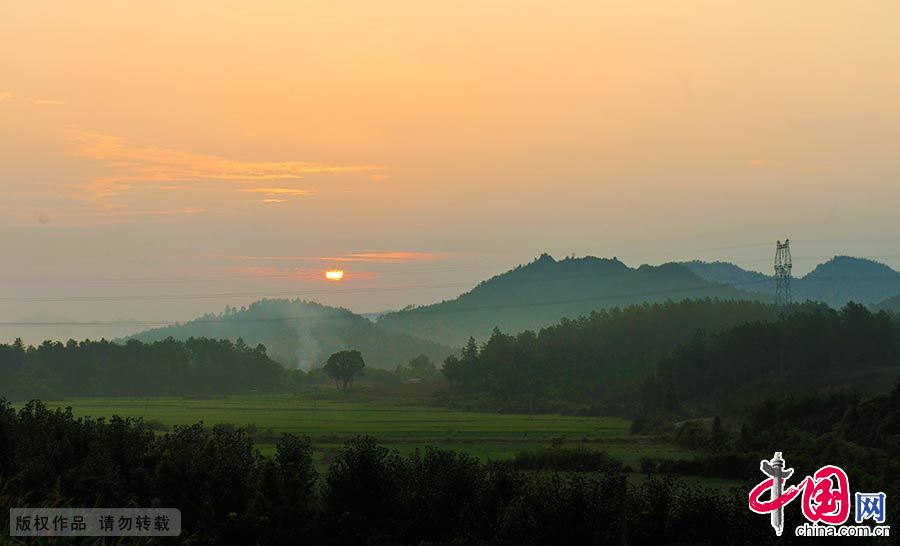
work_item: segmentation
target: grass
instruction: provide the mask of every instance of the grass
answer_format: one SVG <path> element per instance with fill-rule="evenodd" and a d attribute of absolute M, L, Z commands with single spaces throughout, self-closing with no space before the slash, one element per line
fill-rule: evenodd
<path fill-rule="evenodd" d="M 554 438 L 563 438 L 566 446 L 581 446 L 602 450 L 636 469 L 643 457 L 675 459 L 690 457 L 692 452 L 629 434 L 629 420 L 612 417 L 592 417 L 480 413 L 425 406 L 427 396 L 420 396 L 422 390 L 382 389 L 345 393 L 321 388 L 296 395 L 262 395 L 197 398 L 166 397 L 144 398 L 74 398 L 49 402 L 50 406 L 71 407 L 75 416 L 106 417 L 114 415 L 142 418 L 168 431 L 173 427 L 202 421 L 208 425 L 227 423 L 242 427 L 253 427 L 255 444 L 263 454 L 271 454 L 278 438 L 285 432 L 310 436 L 316 449 L 316 465 L 323 469 L 345 441 L 357 435 L 372 435 L 384 445 L 403 453 L 427 446 L 459 450 L 477 457 L 482 461 L 508 459 L 518 452 L 548 446 Z"/>

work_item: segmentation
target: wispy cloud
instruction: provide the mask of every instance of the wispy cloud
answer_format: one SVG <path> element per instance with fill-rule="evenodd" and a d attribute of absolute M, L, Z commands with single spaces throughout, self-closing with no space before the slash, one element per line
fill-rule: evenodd
<path fill-rule="evenodd" d="M 207 211 L 203 208 L 189 207 L 187 208 L 159 209 L 141 210 L 121 210 L 110 212 L 110 216 L 129 217 L 151 217 L 155 216 L 158 217 L 200 214 Z"/>
<path fill-rule="evenodd" d="M 306 268 L 302 267 L 288 268 L 253 267 L 237 268 L 232 271 L 243 276 L 248 276 L 276 280 L 292 281 L 301 280 L 309 281 L 312 280 L 324 280 L 325 269 L 321 268 Z M 364 271 L 344 270 L 343 281 L 352 280 L 371 279 L 377 277 L 377 273 L 369 271 Z"/>
<path fill-rule="evenodd" d="M 241 192 L 250 193 L 263 193 L 271 195 L 285 195 L 300 196 L 311 195 L 316 192 L 312 190 L 277 187 L 262 187 L 260 188 L 245 188 L 240 190 Z"/>
<path fill-rule="evenodd" d="M 38 105 L 46 105 L 55 106 L 66 105 L 68 102 L 58 100 L 38 98 L 29 98 L 27 102 Z"/>
<path fill-rule="evenodd" d="M 0 102 L 14 102 L 27 103 L 37 105 L 50 105 L 55 106 L 68 104 L 64 101 L 44 98 L 32 97 L 20 97 L 8 91 L 0 91 Z"/>
<path fill-rule="evenodd" d="M 310 261 L 333 262 L 358 262 L 381 263 L 397 263 L 431 261 L 444 259 L 450 256 L 448 253 L 438 252 L 398 251 L 372 251 L 368 252 L 351 253 L 333 256 L 271 256 L 261 255 L 257 256 L 247 255 L 215 255 L 215 257 L 238 261 Z"/>
<path fill-rule="evenodd" d="M 274 198 L 265 198 L 267 199 L 262 199 L 261 202 L 264 203 L 274 204 L 287 202 L 287 200 L 286 199 Z"/>
<path fill-rule="evenodd" d="M 389 252 L 370 252 L 354 253 L 330 257 L 319 257 L 324 261 L 353 262 L 378 262 L 383 263 L 428 261 L 440 259 L 447 257 L 446 253 L 423 252 L 407 251 L 391 251 Z"/>
<path fill-rule="evenodd" d="M 351 165 L 335 165 L 306 161 L 243 161 L 216 155 L 196 153 L 169 147 L 136 144 L 116 136 L 70 128 L 67 132 L 67 138 L 71 147 L 70 156 L 98 161 L 108 173 L 85 182 L 82 186 L 82 198 L 98 204 L 107 199 L 131 191 L 138 184 L 155 184 L 166 186 L 204 182 L 229 182 L 235 184 L 247 184 L 277 181 L 296 181 L 307 175 L 372 172 L 383 170 L 383 166 L 373 164 Z M 240 191 L 278 195 L 309 195 L 311 190 L 276 187 L 248 188 Z"/>

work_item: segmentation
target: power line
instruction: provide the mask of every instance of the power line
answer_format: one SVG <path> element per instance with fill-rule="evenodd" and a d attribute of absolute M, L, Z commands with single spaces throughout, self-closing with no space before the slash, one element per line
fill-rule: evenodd
<path fill-rule="evenodd" d="M 79 283 L 92 284 L 128 284 L 151 283 L 174 283 L 209 282 L 239 280 L 311 280 L 313 277 L 304 277 L 296 272 L 286 271 L 285 272 L 264 274 L 242 274 L 211 276 L 177 277 L 110 277 L 77 279 Z M 365 273 L 410 273 L 444 271 L 456 271 L 498 269 L 498 266 L 482 265 L 432 267 L 393 269 L 355 269 L 350 272 Z M 0 282 L 20 283 L 31 279 L 0 279 Z M 321 270 L 315 270 L 320 273 L 316 275 L 315 279 L 321 278 Z"/>
<path fill-rule="evenodd" d="M 324 289 L 297 291 L 266 291 L 218 292 L 194 294 L 188 293 L 164 294 L 120 295 L 8 297 L 0 297 L 0 303 L 32 303 L 77 302 L 133 301 L 178 300 L 193 300 L 250 297 L 292 297 L 353 293 L 404 291 L 408 290 L 472 287 L 470 282 L 436 284 L 416 284 L 379 287 L 365 287 L 336 289 Z M 822 282 L 841 281 L 864 282 L 900 282 L 900 273 L 895 276 L 877 276 L 855 277 L 828 276 L 820 278 L 799 278 L 799 282 Z M 504 279 L 503 283 L 551 283 L 558 282 L 560 278 L 543 278 L 539 279 Z M 641 268 L 629 268 L 628 271 L 612 275 L 606 275 L 605 279 L 613 279 L 632 275 Z M 582 275 L 567 275 L 561 278 L 566 280 L 597 277 L 597 273 L 589 272 Z M 776 277 L 767 276 L 757 282 L 776 282 Z M 738 286 L 743 283 L 721 283 L 730 286 Z M 758 272 L 747 271 L 751 274 L 765 275 Z"/>
<path fill-rule="evenodd" d="M 492 309 L 535 307 L 562 305 L 595 301 L 608 301 L 649 296 L 657 296 L 699 291 L 728 289 L 731 285 L 707 283 L 701 285 L 656 291 L 635 292 L 622 294 L 532 302 L 524 302 L 444 308 L 439 310 L 433 305 L 409 310 L 416 313 L 457 312 L 465 312 Z M 333 316 L 307 315 L 280 317 L 199 319 L 184 322 L 172 321 L 96 321 L 74 322 L 0 322 L 0 326 L 146 326 L 171 325 L 220 324 L 247 322 L 280 322 L 310 319 L 338 319 L 361 315 L 350 314 L 343 316 Z M 743 282 L 738 284 L 747 285 L 770 282 L 770 279 Z"/>
<path fill-rule="evenodd" d="M 304 280 L 295 272 L 286 272 L 261 275 L 253 274 L 245 274 L 187 277 L 112 277 L 89 279 L 79 279 L 78 283 L 93 284 L 188 283 L 195 283 L 240 280 L 289 280 L 293 279 Z M 405 273 L 494 269 L 499 266 L 485 265 L 441 265 L 432 267 L 381 269 L 360 269 L 356 271 L 367 273 Z M 697 252 L 766 246 L 772 243 L 749 243 L 745 244 L 686 250 L 682 252 Z M 68 301 L 65 297 L 34 298 L 30 300 L 0 297 L 0 301 L 40 301 L 45 302 Z M 770 257 L 761 259 L 731 260 L 722 263 L 743 264 L 770 262 Z M 829 259 L 835 255 L 820 255 L 818 256 L 795 256 L 796 259 L 806 260 Z M 900 255 L 879 255 L 875 256 L 860 256 L 864 259 L 900 259 Z M 658 253 L 646 253 L 642 254 L 621 254 L 617 256 L 632 257 L 658 255 Z M 234 297 L 265 295 L 259 291 L 251 293 L 235 293 Z M 30 280 L 26 279 L 5 280 L 0 279 L 0 282 L 11 282 L 17 285 Z M 164 297 L 168 299 L 189 298 L 193 296 L 176 294 Z M 211 294 L 201 299 L 232 296 L 230 294 Z M 153 299 L 159 296 L 147 295 L 149 296 L 136 296 L 136 299 Z M 704 260 L 672 260 L 664 263 L 696 261 Z M 71 301 L 86 301 L 82 299 L 74 299 Z M 289 295 L 283 292 L 277 295 Z M 119 301 L 119 297 L 112 301 Z M 318 292 L 307 292 L 312 294 Z"/>
<path fill-rule="evenodd" d="M 275 273 L 263 275 L 249 274 L 185 277 L 110 277 L 90 279 L 79 279 L 81 283 L 168 283 L 225 281 L 237 279 L 288 279 L 297 278 L 297 272 L 286 271 L 282 273 Z M 431 267 L 426 267 L 382 269 L 378 268 L 379 263 L 370 263 L 375 269 L 357 269 L 357 271 L 380 273 L 395 273 L 441 271 L 492 269 L 499 266 L 485 265 L 438 265 Z M 732 245 L 685 249 L 679 253 L 698 253 L 712 251 L 762 247 L 770 246 L 771 242 L 755 242 Z M 622 257 L 661 256 L 661 252 L 615 254 Z M 763 263 L 771 260 L 767 258 L 750 260 L 730 260 L 731 263 Z M 880 255 L 878 256 L 861 256 L 870 259 L 900 259 L 900 255 Z M 798 259 L 827 259 L 835 255 L 812 256 L 794 257 Z M 853 240 L 830 241 L 826 240 L 803 240 L 803 242 L 856 242 Z M 261 261 L 273 258 L 265 256 L 252 257 Z M 11 282 L 20 283 L 30 279 L 16 279 Z M 894 242 L 889 240 L 873 240 L 871 241 Z M 670 261 L 692 261 L 690 260 L 676 259 Z M 296 257 L 299 262 L 307 257 Z M 292 257 L 277 257 L 281 258 L 294 258 Z"/>
<path fill-rule="evenodd" d="M 304 291 L 229 292 L 196 294 L 174 294 L 115 296 L 87 296 L 31 297 L 0 297 L 0 302 L 13 303 L 40 302 L 79 302 L 167 300 L 171 299 L 182 300 L 211 299 L 234 297 L 261 297 L 284 296 L 296 296 L 366 292 L 375 291 L 397 291 L 426 288 L 455 288 L 471 286 L 471 283 L 448 283 L 448 284 L 392 286 L 382 287 L 335 289 L 327 289 Z"/>
<path fill-rule="evenodd" d="M 411 309 L 411 313 L 452 313 L 496 309 L 538 307 L 563 305 L 596 301 L 610 301 L 651 296 L 663 296 L 691 292 L 726 289 L 732 287 L 756 285 L 777 282 L 773 276 L 763 279 L 724 284 L 708 282 L 702 285 L 655 291 L 635 292 L 611 295 L 530 302 L 524 302 L 444 308 L 438 309 L 435 304 Z M 130 320 L 70 322 L 66 321 L 46 322 L 32 322 L 18 321 L 0 322 L 0 327 L 11 327 L 15 326 L 28 327 L 41 327 L 64 326 L 85 327 L 106 326 L 121 327 L 142 326 L 146 327 L 159 326 L 171 326 L 244 323 L 277 323 L 309 319 L 324 320 L 334 320 L 362 316 L 348 311 L 346 315 L 331 315 L 323 316 L 315 314 L 278 317 L 259 317 L 253 318 L 239 317 L 208 319 L 198 319 L 186 321 L 156 320 Z M 859 280 L 854 277 L 847 277 L 843 280 Z M 632 302 L 627 305 L 638 305 L 638 302 Z"/>

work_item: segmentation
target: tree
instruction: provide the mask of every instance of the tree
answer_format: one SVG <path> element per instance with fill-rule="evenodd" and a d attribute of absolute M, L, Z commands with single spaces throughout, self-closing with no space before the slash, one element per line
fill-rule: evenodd
<path fill-rule="evenodd" d="M 472 362 L 477 361 L 479 354 L 479 349 L 474 337 L 470 337 L 465 348 L 463 349 L 462 354 L 462 360 L 466 362 Z"/>
<path fill-rule="evenodd" d="M 290 509 L 301 512 L 308 507 L 310 498 L 317 479 L 317 473 L 313 465 L 312 456 L 313 451 L 309 438 L 285 433 L 277 445 L 274 460 L 277 464 L 281 474 L 280 479 L 284 486 L 281 496 Z"/>
<path fill-rule="evenodd" d="M 722 451 L 724 449 L 724 445 L 727 439 L 728 435 L 724 429 L 720 418 L 717 414 L 713 421 L 711 429 L 711 451 L 716 452 Z"/>
<path fill-rule="evenodd" d="M 350 389 L 355 378 L 361 374 L 366 365 L 359 351 L 355 350 L 344 350 L 332 354 L 328 359 L 326 364 L 323 368 L 326 374 L 335 381 L 336 387 L 346 389 Z"/>
<path fill-rule="evenodd" d="M 407 367 L 411 372 L 422 375 L 428 375 L 433 374 L 436 370 L 434 363 L 424 354 L 420 354 L 413 358 L 408 362 Z"/>
<path fill-rule="evenodd" d="M 338 530 L 339 535 L 333 543 L 344 544 L 365 543 L 370 536 L 380 536 L 395 525 L 404 513 L 400 505 L 403 493 L 403 462 L 397 453 L 379 445 L 372 436 L 355 437 L 347 442 L 331 464 L 325 477 L 325 485 L 323 489 L 323 503 L 328 514 L 336 520 L 333 524 Z"/>
<path fill-rule="evenodd" d="M 462 363 L 455 355 L 449 355 L 444 362 L 441 371 L 445 377 L 452 385 L 459 385 L 462 375 Z"/>

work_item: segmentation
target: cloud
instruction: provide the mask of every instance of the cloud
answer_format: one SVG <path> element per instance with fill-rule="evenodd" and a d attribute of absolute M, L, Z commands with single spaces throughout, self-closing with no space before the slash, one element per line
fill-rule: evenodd
<path fill-rule="evenodd" d="M 277 187 L 262 187 L 260 188 L 249 188 L 241 189 L 240 192 L 253 193 L 265 193 L 271 195 L 287 195 L 302 196 L 311 195 L 316 192 L 312 190 Z"/>
<path fill-rule="evenodd" d="M 82 184 L 82 198 L 97 204 L 107 199 L 130 191 L 135 184 L 150 184 L 167 185 L 206 182 L 229 182 L 235 184 L 242 184 L 279 181 L 296 181 L 307 175 L 372 172 L 382 170 L 383 166 L 373 164 L 351 165 L 335 165 L 306 161 L 243 161 L 215 155 L 191 152 L 169 147 L 135 144 L 116 136 L 70 128 L 66 134 L 71 149 L 69 156 L 98 161 L 109 174 L 92 179 Z M 310 190 L 268 187 L 264 188 L 247 188 L 247 192 L 289 195 L 308 195 Z"/>
<path fill-rule="evenodd" d="M 260 201 L 263 203 L 269 203 L 271 204 L 288 202 L 287 201 L 286 199 L 272 198 L 267 198 Z"/>
<path fill-rule="evenodd" d="M 333 257 L 321 257 L 320 259 L 327 261 L 360 262 L 378 262 L 383 263 L 427 261 L 441 259 L 446 257 L 447 253 L 418 252 L 402 251 L 393 251 L 389 252 L 370 252 L 354 253 Z"/>
<path fill-rule="evenodd" d="M 33 97 L 20 97 L 8 91 L 0 91 L 0 102 L 21 102 L 38 105 L 64 105 L 68 102 L 57 100 Z"/>
<path fill-rule="evenodd" d="M 51 105 L 55 106 L 62 105 L 66 105 L 68 102 L 58 100 L 48 99 L 34 98 L 30 98 L 27 102 L 38 105 Z"/>
<path fill-rule="evenodd" d="M 397 251 L 371 251 L 331 256 L 261 256 L 239 255 L 218 255 L 214 257 L 238 261 L 313 261 L 336 262 L 396 263 L 430 261 L 448 258 L 449 253 L 437 252 Z"/>
<path fill-rule="evenodd" d="M 183 215 L 191 215 L 205 213 L 206 209 L 191 207 L 186 208 L 159 209 L 139 210 L 119 210 L 108 213 L 113 216 L 128 217 L 132 216 L 141 217 L 141 216 L 148 217 L 161 217 Z"/>
<path fill-rule="evenodd" d="M 319 268 L 304 268 L 306 267 L 286 268 L 248 267 L 249 268 L 236 268 L 232 271 L 242 276 L 248 276 L 276 280 L 294 281 L 301 280 L 324 280 L 324 274 L 327 269 Z M 344 272 L 343 280 L 356 280 L 377 278 L 378 274 L 370 271 L 354 271 L 345 269 Z"/>

